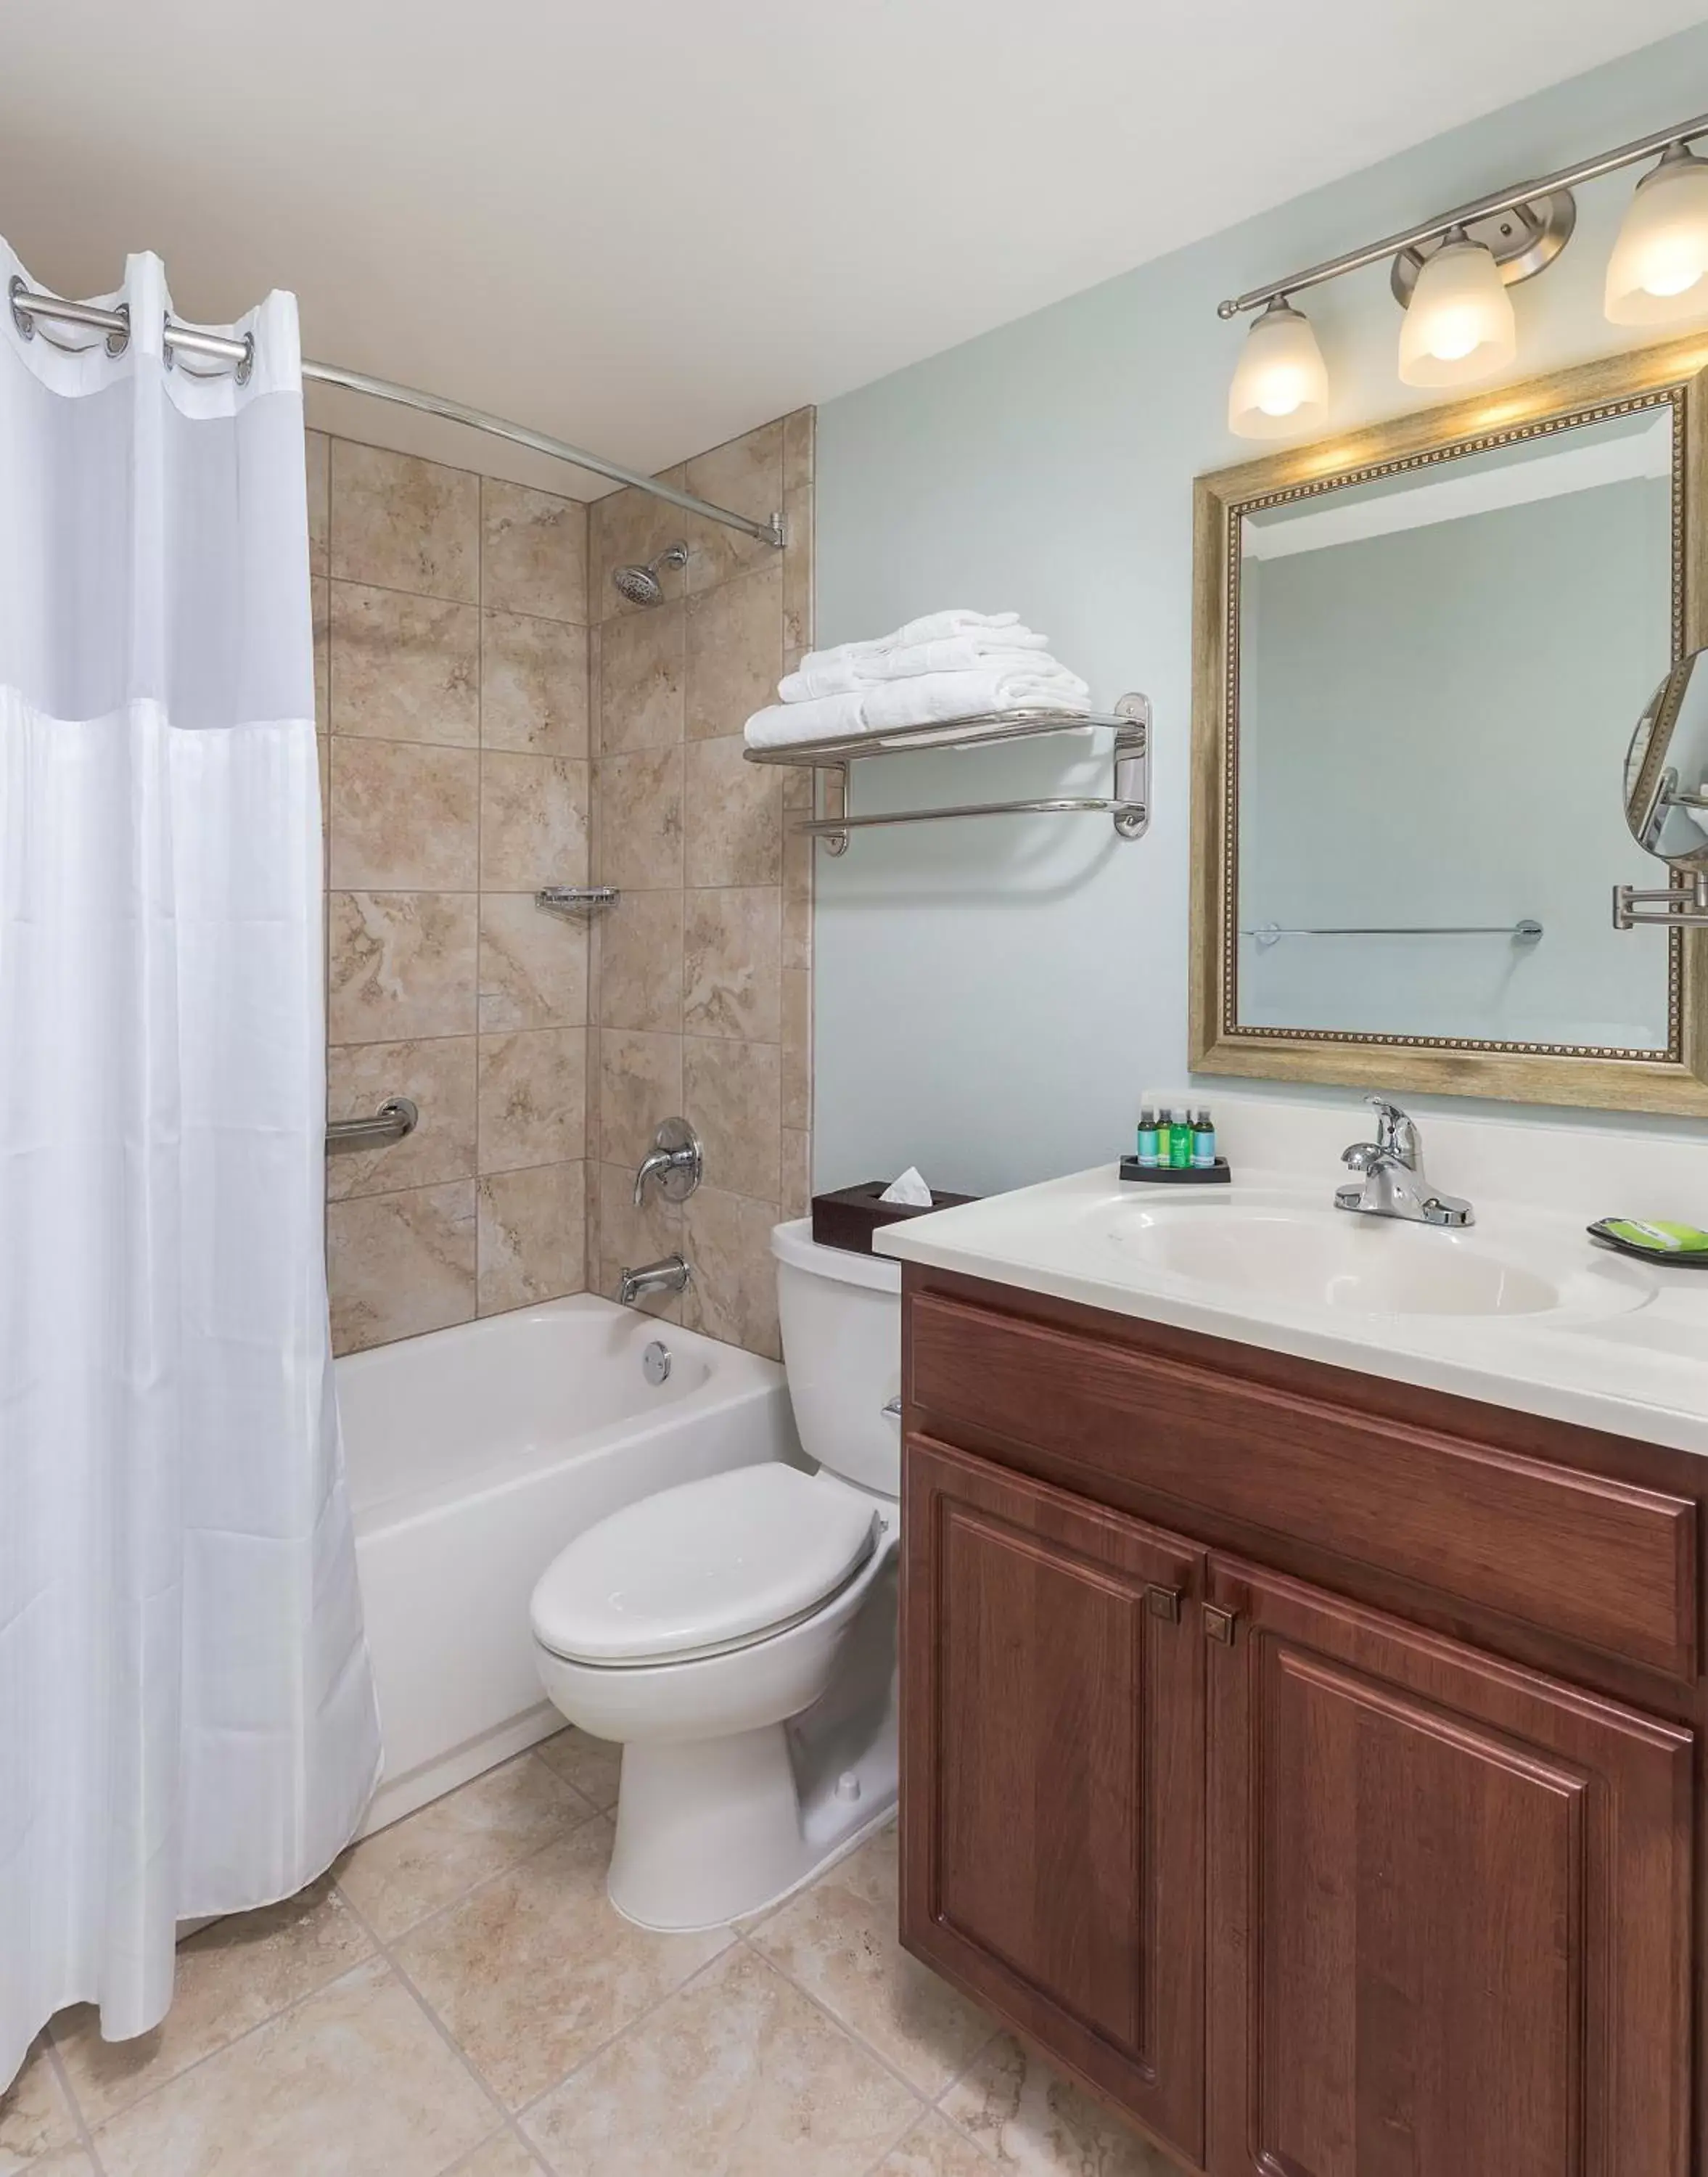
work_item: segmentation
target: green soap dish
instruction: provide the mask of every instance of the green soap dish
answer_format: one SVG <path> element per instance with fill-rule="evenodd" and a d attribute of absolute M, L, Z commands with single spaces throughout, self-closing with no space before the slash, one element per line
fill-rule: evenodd
<path fill-rule="evenodd" d="M 1708 1232 L 1686 1224 L 1610 1217 L 1590 1225 L 1586 1229 L 1592 1239 L 1613 1250 L 1652 1264 L 1708 1270 Z"/>

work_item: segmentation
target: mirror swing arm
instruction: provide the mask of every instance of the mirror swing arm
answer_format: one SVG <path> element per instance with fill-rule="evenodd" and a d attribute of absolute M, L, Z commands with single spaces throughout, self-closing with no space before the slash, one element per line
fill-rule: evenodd
<path fill-rule="evenodd" d="M 1192 824 L 1191 1065 L 1198 1072 L 1618 1109 L 1708 1115 L 1708 816 L 1704 816 L 1701 869 L 1678 869 L 1666 891 L 1613 887 L 1614 927 L 1665 926 L 1667 1035 L 1640 1049 L 1597 1042 L 1501 1040 L 1498 1024 L 1486 1035 L 1366 1032 L 1356 1026 L 1295 1027 L 1240 1018 L 1241 938 L 1241 724 L 1242 526 L 1246 516 L 1312 500 L 1333 508 L 1336 489 L 1371 484 L 1402 490 L 1406 472 L 1427 482 L 1461 456 L 1500 455 L 1525 461 L 1529 448 L 1574 428 L 1670 411 L 1672 426 L 1669 629 L 1675 670 L 1708 637 L 1708 332 L 1480 394 L 1200 477 L 1195 485 Z M 1646 775 L 1650 801 L 1687 811 L 1694 797 Z M 1285 922 L 1387 922 L 1379 913 L 1280 915 Z M 1609 718 L 1608 799 L 1626 727 Z M 1394 915 L 1394 923 L 1430 922 L 1415 911 Z M 1704 712 L 1708 718 L 1708 657 L 1703 660 Z"/>
<path fill-rule="evenodd" d="M 1626 884 L 1616 884 L 1613 889 L 1613 920 L 1615 930 L 1628 930 L 1642 925 L 1662 926 L 1677 930 L 1708 929 L 1708 869 L 1694 871 L 1688 887 L 1675 885 L 1662 888 L 1640 888 Z"/>

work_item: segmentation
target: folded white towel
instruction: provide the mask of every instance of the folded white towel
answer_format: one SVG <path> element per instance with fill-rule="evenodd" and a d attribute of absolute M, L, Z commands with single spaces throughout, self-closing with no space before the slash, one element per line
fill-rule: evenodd
<path fill-rule="evenodd" d="M 1029 672 L 998 668 L 927 674 L 873 684 L 865 690 L 861 702 L 867 730 L 880 731 L 979 714 L 1038 707 L 1084 715 L 1090 709 L 1089 698 L 1058 679 Z M 805 706 L 783 707 L 796 712 Z"/>
<path fill-rule="evenodd" d="M 780 703 L 761 710 L 747 719 L 744 735 L 748 746 L 774 747 L 800 742 L 831 739 L 864 731 L 863 691 L 859 690 L 789 703 Z"/>
<path fill-rule="evenodd" d="M 1087 685 L 1043 651 L 1007 647 L 997 633 L 915 644 L 892 650 L 876 650 L 816 664 L 810 654 L 799 668 L 779 681 L 778 693 L 783 702 L 796 702 L 854 690 L 873 682 L 934 672 L 1014 669 L 1058 679 L 1085 694 Z"/>
<path fill-rule="evenodd" d="M 1018 614 L 1012 611 L 990 615 L 966 608 L 952 608 L 911 619 L 884 641 L 892 647 L 946 639 L 978 630 L 1005 630 L 1012 639 L 1028 637 L 1029 631 L 1020 628 Z M 1040 646 L 1045 638 L 1035 638 Z"/>
<path fill-rule="evenodd" d="M 969 671 L 1017 671 L 1063 682 L 1089 694 L 1087 684 L 1043 650 L 1018 648 L 999 644 L 999 638 L 969 636 L 909 645 L 856 661 L 855 671 L 865 680 L 889 680 L 918 674 Z"/>
<path fill-rule="evenodd" d="M 1047 651 L 1048 636 L 1020 625 L 1016 614 L 987 616 L 956 611 L 925 616 L 883 636 L 850 641 L 806 653 L 799 669 L 810 675 L 922 644 L 965 640 L 992 649 Z"/>
<path fill-rule="evenodd" d="M 810 653 L 795 671 L 785 675 L 778 685 L 778 698 L 787 705 L 859 691 L 868 682 L 861 668 L 865 661 L 854 657 L 832 657 L 824 653 Z"/>

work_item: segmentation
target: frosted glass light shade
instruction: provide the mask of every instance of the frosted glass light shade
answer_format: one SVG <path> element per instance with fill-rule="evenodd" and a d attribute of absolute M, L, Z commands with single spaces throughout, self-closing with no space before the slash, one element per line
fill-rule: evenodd
<path fill-rule="evenodd" d="M 1708 163 L 1685 152 L 1670 156 L 1639 183 L 1623 223 L 1607 267 L 1604 314 L 1614 324 L 1662 323 L 1708 312 Z"/>
<path fill-rule="evenodd" d="M 1516 357 L 1516 326 L 1511 302 L 1494 259 L 1487 248 L 1462 237 L 1449 241 L 1427 259 L 1419 273 L 1400 332 L 1398 375 L 1408 385 L 1436 386 L 1470 382 L 1493 374 L 1511 363 Z"/>
<path fill-rule="evenodd" d="M 1326 417 L 1328 384 L 1325 363 L 1310 324 L 1302 314 L 1283 303 L 1272 304 L 1252 324 L 1230 390 L 1228 426 L 1235 435 L 1255 438 L 1288 436 L 1318 425 Z"/>

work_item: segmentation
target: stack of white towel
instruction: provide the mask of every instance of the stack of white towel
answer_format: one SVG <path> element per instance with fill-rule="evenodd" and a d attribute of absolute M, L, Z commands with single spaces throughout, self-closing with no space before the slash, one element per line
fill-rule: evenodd
<path fill-rule="evenodd" d="M 778 685 L 779 702 L 757 712 L 745 724 L 745 741 L 753 747 L 775 747 L 1034 707 L 1083 714 L 1090 709 L 1088 684 L 1048 655 L 1047 638 L 1022 625 L 1014 612 L 990 614 L 957 608 L 914 619 L 887 636 L 809 653 Z"/>

